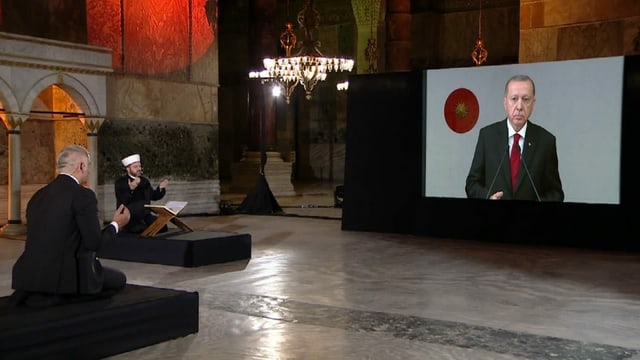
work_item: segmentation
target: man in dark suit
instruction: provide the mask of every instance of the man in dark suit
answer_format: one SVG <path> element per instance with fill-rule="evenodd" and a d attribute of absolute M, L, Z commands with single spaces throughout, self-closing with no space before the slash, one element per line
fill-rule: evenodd
<path fill-rule="evenodd" d="M 123 204 L 130 210 L 131 218 L 129 223 L 124 230 L 131 233 L 141 233 L 156 220 L 157 216 L 152 213 L 150 209 L 145 206 L 164 197 L 166 193 L 166 189 L 169 183 L 169 179 L 163 179 L 156 188 L 153 188 L 149 179 L 143 176 L 142 166 L 139 154 L 133 154 L 121 160 L 122 165 L 125 167 L 126 173 L 115 181 L 114 186 L 117 207 Z M 160 232 L 168 231 L 166 225 Z"/>
<path fill-rule="evenodd" d="M 474 155 L 466 181 L 465 191 L 469 198 L 530 200 L 535 201 L 564 201 L 564 195 L 558 169 L 558 161 L 555 136 L 540 126 L 532 123 L 529 118 L 533 111 L 535 102 L 535 84 L 529 76 L 517 75 L 510 78 L 505 85 L 504 106 L 507 118 L 503 120 L 486 126 L 480 130 Z"/>
<path fill-rule="evenodd" d="M 54 305 L 72 299 L 78 299 L 83 295 L 95 296 L 102 292 L 110 294 L 123 288 L 126 283 L 126 276 L 118 270 L 102 266 L 94 254 L 87 268 L 81 267 L 79 257 L 81 253 L 95 254 L 103 243 L 113 240 L 120 228 L 127 224 L 130 216 L 128 209 L 122 206 L 117 209 L 110 224 L 102 229 L 99 221 L 96 195 L 92 190 L 83 186 L 89 178 L 90 158 L 88 151 L 84 147 L 76 145 L 68 145 L 60 152 L 57 158 L 58 176 L 51 182 L 36 192 L 28 202 L 26 211 L 27 235 L 24 251 L 13 266 L 12 275 L 12 287 L 15 291 L 12 297 L 15 303 L 36 306 Z M 86 287 L 87 280 L 95 285 L 91 288 Z"/>

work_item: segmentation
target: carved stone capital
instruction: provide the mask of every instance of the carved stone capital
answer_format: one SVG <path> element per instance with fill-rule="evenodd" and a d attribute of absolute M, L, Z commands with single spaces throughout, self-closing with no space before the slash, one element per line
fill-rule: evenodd
<path fill-rule="evenodd" d="M 16 113 L 7 112 L 0 114 L 0 117 L 9 132 L 20 132 L 20 126 L 27 120 L 29 116 L 28 114 Z"/>
<path fill-rule="evenodd" d="M 100 117 L 86 117 L 82 119 L 81 120 L 87 129 L 89 134 L 93 135 L 97 135 L 98 132 L 105 119 Z"/>

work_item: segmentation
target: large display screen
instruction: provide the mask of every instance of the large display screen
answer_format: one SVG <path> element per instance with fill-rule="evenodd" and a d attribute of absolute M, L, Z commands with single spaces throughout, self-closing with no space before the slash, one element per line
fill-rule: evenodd
<path fill-rule="evenodd" d="M 620 204 L 620 165 L 623 79 L 624 57 L 609 57 L 592 59 L 495 66 L 485 66 L 424 71 L 424 193 L 424 197 L 466 198 L 465 185 L 473 157 L 480 128 L 506 118 L 503 102 L 506 81 L 513 75 L 522 74 L 530 76 L 535 83 L 535 105 L 529 120 L 533 123 L 542 126 L 556 137 L 558 167 L 564 193 L 564 202 L 603 204 Z"/>

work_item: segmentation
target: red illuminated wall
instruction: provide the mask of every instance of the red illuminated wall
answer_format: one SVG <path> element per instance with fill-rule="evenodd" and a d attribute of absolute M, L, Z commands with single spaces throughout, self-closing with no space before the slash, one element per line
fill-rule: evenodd
<path fill-rule="evenodd" d="M 113 66 L 117 69 L 122 69 L 122 34 L 120 22 L 121 16 L 120 0 L 87 0 L 86 4 L 87 18 L 87 38 L 89 44 L 105 47 L 112 49 L 113 57 Z"/>
<path fill-rule="evenodd" d="M 205 9 L 208 0 L 87 0 L 87 32 L 89 44 L 111 48 L 113 52 L 113 65 L 116 70 L 123 70 L 127 73 L 149 74 L 164 74 L 182 70 L 200 59 L 215 40 L 215 25 L 210 27 Z"/>

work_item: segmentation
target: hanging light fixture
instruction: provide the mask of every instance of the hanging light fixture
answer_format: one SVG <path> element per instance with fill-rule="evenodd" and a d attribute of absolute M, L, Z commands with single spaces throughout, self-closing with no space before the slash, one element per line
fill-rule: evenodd
<path fill-rule="evenodd" d="M 484 41 L 481 36 L 482 18 L 482 0 L 479 0 L 480 5 L 479 6 L 478 34 L 478 37 L 476 41 L 474 49 L 471 55 L 473 61 L 475 65 L 480 65 L 486 62 L 488 55 L 488 51 L 486 50 Z"/>
<path fill-rule="evenodd" d="M 263 59 L 264 70 L 259 72 L 250 72 L 248 77 L 274 81 L 281 85 L 287 104 L 293 91 L 298 84 L 302 84 L 306 94 L 306 99 L 311 100 L 311 94 L 317 83 L 326 79 L 328 72 L 351 71 L 355 62 L 351 59 L 339 57 L 326 57 L 319 50 L 320 42 L 313 38 L 313 31 L 317 29 L 319 24 L 319 13 L 314 9 L 314 0 L 305 0 L 304 8 L 298 14 L 297 18 L 299 25 L 304 29 L 304 37 L 300 45 L 300 49 L 293 57 L 290 52 L 297 43 L 297 39 L 293 31 L 293 24 L 287 22 L 285 30 L 280 37 L 281 46 L 285 49 L 286 57 L 268 58 Z"/>
<path fill-rule="evenodd" d="M 374 10 L 377 12 L 378 10 L 374 8 L 375 0 L 371 0 L 369 11 L 370 19 L 370 36 L 367 46 L 365 50 L 365 56 L 369 64 L 368 71 L 370 73 L 377 73 L 377 42 L 376 37 L 374 37 L 373 25 L 374 23 Z M 377 20 L 377 14 L 376 17 Z"/>

